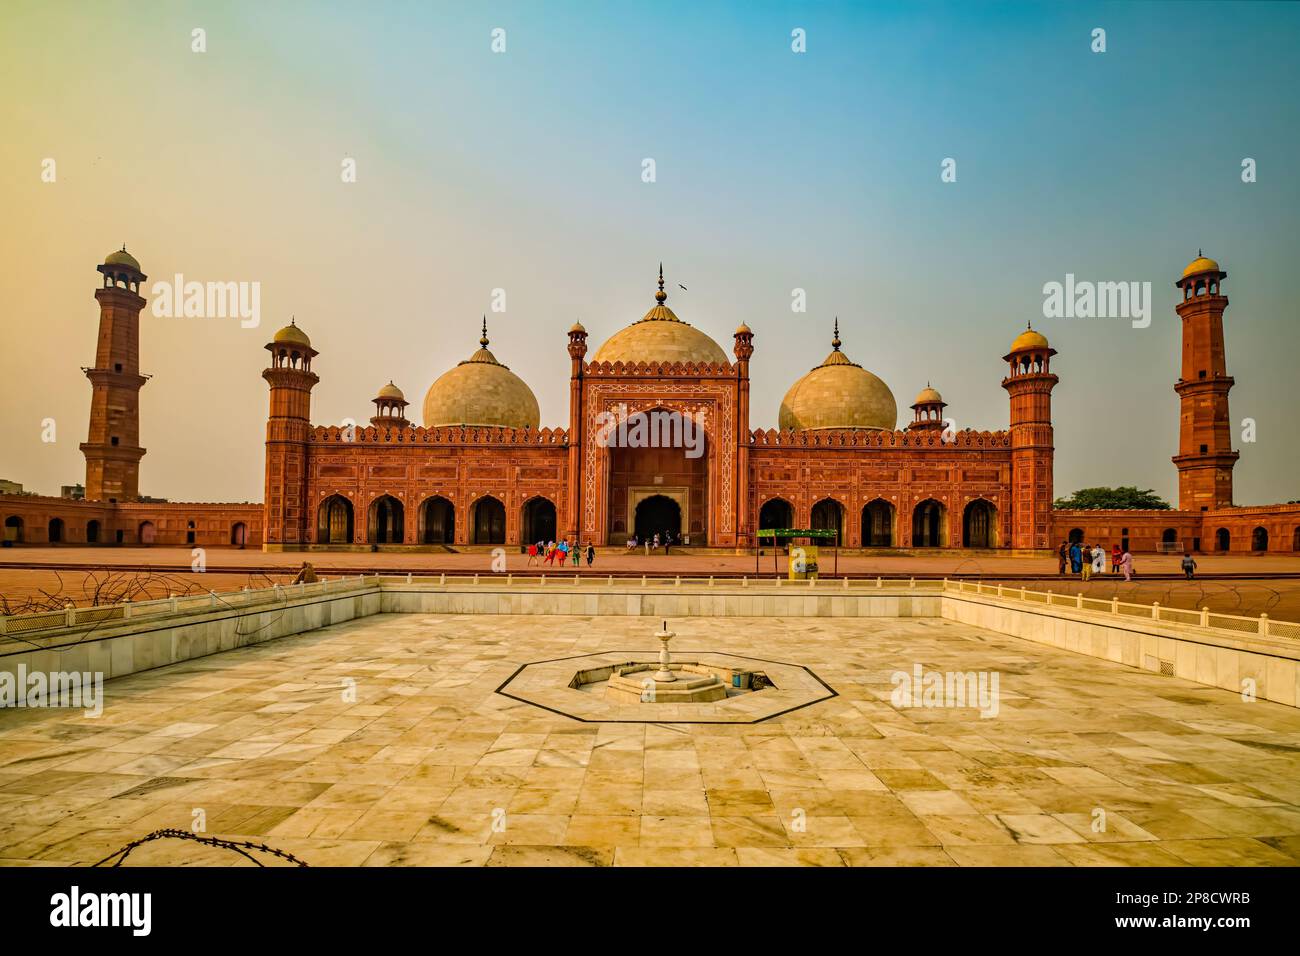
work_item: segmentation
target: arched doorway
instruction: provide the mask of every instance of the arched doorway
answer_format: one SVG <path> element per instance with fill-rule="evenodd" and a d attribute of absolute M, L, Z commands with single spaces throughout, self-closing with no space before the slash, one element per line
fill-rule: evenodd
<path fill-rule="evenodd" d="M 186 544 L 196 544 L 196 524 L 193 520 L 187 521 Z"/>
<path fill-rule="evenodd" d="M 1251 541 L 1251 551 L 1267 551 L 1269 538 L 1267 529 L 1261 526 L 1253 529 Z"/>
<path fill-rule="evenodd" d="M 4 530 L 4 540 L 17 543 L 23 542 L 23 522 L 20 516 L 10 516 L 5 519 Z"/>
<path fill-rule="evenodd" d="M 926 499 L 916 505 L 913 512 L 912 546 L 918 548 L 946 546 L 946 510 L 941 503 L 933 499 Z"/>
<path fill-rule="evenodd" d="M 681 540 L 681 508 L 677 502 L 665 495 L 653 495 L 643 499 L 637 504 L 634 519 L 634 532 L 639 542 L 651 539 L 658 533 L 662 541 L 665 533 L 670 534 L 674 543 Z"/>
<path fill-rule="evenodd" d="M 241 547 L 245 546 L 247 539 L 247 530 L 245 522 L 237 522 L 232 525 L 231 532 L 231 546 Z"/>
<path fill-rule="evenodd" d="M 143 521 L 138 527 L 138 540 L 141 545 L 151 545 L 155 542 L 156 536 L 156 527 L 152 521 Z"/>
<path fill-rule="evenodd" d="M 819 501 L 813 505 L 810 515 L 810 522 L 813 530 L 834 530 L 837 535 L 835 546 L 841 545 L 843 538 L 843 506 L 833 498 L 827 498 Z"/>
<path fill-rule="evenodd" d="M 781 498 L 774 498 L 764 503 L 760 509 L 759 518 L 759 530 L 770 530 L 792 528 L 794 520 L 793 516 L 794 512 L 791 503 Z"/>
<path fill-rule="evenodd" d="M 621 544 L 633 535 L 642 535 L 637 516 L 643 501 L 661 495 L 676 501 L 678 508 L 676 520 L 671 529 L 675 541 L 685 544 L 688 537 L 694 545 L 708 544 L 709 527 L 709 473 L 712 454 L 711 439 L 700 424 L 691 419 L 689 437 L 686 417 L 670 409 L 656 408 L 639 411 L 628 417 L 623 428 L 612 429 L 607 436 L 607 539 L 611 545 Z M 650 534 L 664 534 L 666 527 L 651 527 Z"/>
<path fill-rule="evenodd" d="M 99 521 L 92 519 L 86 524 L 86 539 L 87 543 L 98 543 L 99 541 L 101 527 Z"/>
<path fill-rule="evenodd" d="M 344 496 L 335 494 L 325 499 L 318 508 L 318 516 L 317 543 L 336 545 L 352 544 L 354 535 L 354 515 L 352 502 Z"/>
<path fill-rule="evenodd" d="M 1169 552 L 1175 551 L 1178 541 L 1177 530 L 1173 528 L 1168 528 L 1163 530 L 1161 539 L 1162 551 Z"/>
<path fill-rule="evenodd" d="M 1084 537 L 1084 532 L 1082 528 L 1071 528 L 1068 534 L 1068 542 L 1071 544 L 1082 544 Z"/>
<path fill-rule="evenodd" d="M 368 542 L 374 544 L 395 544 L 402 543 L 404 539 L 404 509 L 401 501 L 391 495 L 382 495 L 371 503 L 368 513 L 368 523 L 367 532 Z"/>
<path fill-rule="evenodd" d="M 894 547 L 894 520 L 895 510 L 891 504 L 879 498 L 868 503 L 862 511 L 862 547 Z"/>
<path fill-rule="evenodd" d="M 420 508 L 419 517 L 420 540 L 424 544 L 450 544 L 454 542 L 455 534 L 455 510 L 453 504 L 447 499 L 440 496 L 434 496 L 424 501 Z"/>
<path fill-rule="evenodd" d="M 1300 551 L 1300 525 L 1294 529 L 1293 535 L 1292 548 L 1293 551 Z"/>
<path fill-rule="evenodd" d="M 554 503 L 543 497 L 536 497 L 529 500 L 524 506 L 522 518 L 522 543 L 548 542 L 555 540 L 557 526 L 556 509 Z"/>
<path fill-rule="evenodd" d="M 52 544 L 63 542 L 65 525 L 62 519 L 56 517 L 49 520 L 47 528 L 48 543 Z"/>
<path fill-rule="evenodd" d="M 1229 530 L 1225 528 L 1219 528 L 1216 532 L 1216 550 L 1226 552 L 1230 550 L 1231 536 Z"/>
<path fill-rule="evenodd" d="M 968 503 L 963 514 L 963 538 L 966 548 L 996 548 L 997 531 L 996 524 L 996 510 L 990 501 L 983 499 L 976 499 Z"/>
<path fill-rule="evenodd" d="M 473 544 L 503 544 L 505 540 L 505 509 L 501 501 L 491 496 L 485 496 L 477 501 L 473 507 L 472 518 Z"/>

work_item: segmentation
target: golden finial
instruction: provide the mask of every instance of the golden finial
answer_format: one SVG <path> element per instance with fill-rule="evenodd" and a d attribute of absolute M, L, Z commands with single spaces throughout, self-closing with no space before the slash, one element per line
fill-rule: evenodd
<path fill-rule="evenodd" d="M 832 341 L 833 351 L 839 351 L 842 343 L 839 337 L 838 326 L 838 318 L 836 315 L 834 326 L 834 336 Z"/>
<path fill-rule="evenodd" d="M 659 265 L 658 290 L 655 295 L 656 301 L 662 305 L 666 300 L 667 296 L 664 290 L 665 285 L 664 281 L 662 261 Z"/>
<path fill-rule="evenodd" d="M 482 324 L 482 331 L 480 341 L 481 347 L 486 348 L 489 343 L 487 336 L 486 321 L 486 317 L 484 313 Z"/>

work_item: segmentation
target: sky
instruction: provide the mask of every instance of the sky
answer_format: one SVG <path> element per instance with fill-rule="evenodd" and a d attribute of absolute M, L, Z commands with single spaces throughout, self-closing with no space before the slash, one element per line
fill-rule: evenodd
<path fill-rule="evenodd" d="M 265 342 L 293 316 L 319 351 L 312 417 L 318 425 L 370 418 L 374 393 L 391 378 L 418 410 L 429 384 L 475 349 L 484 312 L 493 352 L 536 392 L 544 425 L 568 427 L 566 329 L 582 320 L 592 349 L 649 309 L 661 260 L 673 310 L 730 350 L 740 321 L 754 328 L 752 427 L 775 427 L 781 395 L 826 355 L 837 315 L 846 353 L 891 386 L 905 425 L 915 393 L 932 382 L 958 428 L 1007 428 L 1003 354 L 1029 321 L 1055 346 L 1056 495 L 1093 485 L 1140 485 L 1175 500 L 1180 338 L 1174 282 L 1201 248 L 1228 272 L 1225 325 L 1239 505 L 1300 499 L 1300 430 L 1295 426 L 1300 188 L 1291 164 L 1300 152 L 1300 5 L 1259 3 L 497 3 L 9 2 L 0 39 L 0 129 L 0 345 L 0 475 L 44 494 L 84 479 L 85 441 L 98 317 L 96 263 L 125 243 L 150 279 L 259 283 L 260 325 L 229 318 L 141 317 L 141 370 L 153 376 L 141 392 L 141 493 L 181 501 L 261 501 L 267 396 Z M 1044 316 L 1044 284 L 1077 281 L 1151 283 L 1151 320 Z M 1243 159 L 1255 160 L 1255 182 L 1243 182 Z M 805 290 L 806 312 L 793 311 L 794 290 Z"/>

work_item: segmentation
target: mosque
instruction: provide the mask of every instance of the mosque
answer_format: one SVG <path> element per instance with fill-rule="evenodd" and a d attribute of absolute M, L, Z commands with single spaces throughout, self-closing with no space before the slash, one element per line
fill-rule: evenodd
<path fill-rule="evenodd" d="M 929 385 L 919 391 L 901 428 L 897 398 L 880 378 L 854 361 L 836 326 L 825 360 L 795 380 L 778 407 L 778 429 L 751 429 L 750 367 L 758 335 L 744 322 L 733 333 L 730 352 L 670 308 L 661 267 L 649 311 L 589 353 L 587 330 L 578 322 L 568 330 L 569 421 L 543 427 L 534 391 L 492 351 L 485 320 L 477 350 L 429 385 L 415 423 L 403 390 L 391 382 L 378 389 L 368 426 L 313 425 L 311 402 L 319 353 L 305 329 L 291 321 L 269 341 L 264 504 L 169 503 L 139 496 L 139 392 L 149 379 L 140 373 L 139 322 L 146 275 L 125 248 L 101 263 L 99 342 L 94 366 L 85 370 L 92 386 L 84 500 L 5 495 L 0 500 L 8 540 L 18 543 L 165 544 L 260 546 L 267 550 L 473 548 L 565 538 L 604 547 L 667 532 L 683 546 L 741 550 L 753 547 L 760 528 L 832 529 L 848 549 L 993 549 L 1015 553 L 1045 553 L 1067 538 L 1145 550 L 1300 552 L 1300 504 L 1245 508 L 1233 505 L 1231 436 L 1223 329 L 1225 271 L 1200 255 L 1181 274 L 1182 372 L 1175 386 L 1181 402 L 1178 509 L 1165 511 L 1054 511 L 1052 395 L 1054 350 L 1040 331 L 1028 328 L 1013 337 L 1004 357 L 1009 427 L 993 431 L 953 430 L 941 394 Z M 699 423 L 704 436 L 689 452 L 671 442 L 610 443 L 608 421 L 639 425 L 662 417 Z"/>

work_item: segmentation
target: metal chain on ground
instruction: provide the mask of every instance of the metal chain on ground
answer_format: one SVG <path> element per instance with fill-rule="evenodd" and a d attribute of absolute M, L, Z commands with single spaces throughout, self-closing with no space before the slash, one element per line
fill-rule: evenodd
<path fill-rule="evenodd" d="M 160 839 L 170 838 L 187 840 L 236 852 L 252 861 L 256 865 L 262 868 L 266 865 L 245 850 L 254 850 L 270 854 L 300 867 L 310 866 L 306 862 L 285 851 L 262 844 L 256 844 L 245 841 L 233 841 L 212 837 L 200 836 L 185 830 L 175 829 L 161 829 L 131 842 L 94 865 L 100 867 L 117 858 L 111 865 L 119 868 L 133 850 L 146 843 Z"/>

